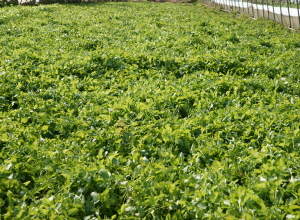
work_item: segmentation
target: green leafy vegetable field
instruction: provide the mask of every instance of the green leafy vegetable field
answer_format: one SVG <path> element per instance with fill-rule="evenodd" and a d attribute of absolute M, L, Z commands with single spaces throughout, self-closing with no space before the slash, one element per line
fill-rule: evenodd
<path fill-rule="evenodd" d="M 300 212 L 300 35 L 289 31 L 274 22 L 260 19 L 256 21 L 242 16 L 216 11 L 198 4 L 114 3 L 105 4 L 43 5 L 31 7 L 5 7 L 0 9 L 0 219 L 198 219 L 300 219 Z"/>

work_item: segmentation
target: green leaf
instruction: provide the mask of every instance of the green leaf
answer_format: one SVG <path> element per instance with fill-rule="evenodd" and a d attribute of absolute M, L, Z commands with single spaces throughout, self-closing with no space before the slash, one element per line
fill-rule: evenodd
<path fill-rule="evenodd" d="M 21 121 L 21 123 L 27 123 L 28 122 L 28 118 L 22 118 Z"/>
<path fill-rule="evenodd" d="M 79 137 L 84 138 L 85 136 L 85 132 L 83 131 L 78 131 L 76 135 Z"/>
<path fill-rule="evenodd" d="M 78 214 L 79 210 L 78 208 L 73 208 L 68 210 L 68 215 L 70 216 L 74 216 Z"/>
<path fill-rule="evenodd" d="M 41 130 L 45 131 L 48 130 L 49 126 L 48 125 L 44 125 Z"/>

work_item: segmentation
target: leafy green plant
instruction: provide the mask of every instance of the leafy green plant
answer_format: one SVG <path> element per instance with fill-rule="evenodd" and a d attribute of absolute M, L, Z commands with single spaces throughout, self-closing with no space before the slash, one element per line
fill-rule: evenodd
<path fill-rule="evenodd" d="M 255 21 L 206 8 L 198 4 L 159 4 L 144 2 L 140 3 L 116 3 L 69 5 L 41 5 L 33 7 L 12 7 L 0 8 L 0 178 L 0 214 L 3 219 L 230 219 L 299 219 L 299 149 L 300 145 L 299 130 L 299 35 L 284 30 L 281 26 L 264 20 Z"/>

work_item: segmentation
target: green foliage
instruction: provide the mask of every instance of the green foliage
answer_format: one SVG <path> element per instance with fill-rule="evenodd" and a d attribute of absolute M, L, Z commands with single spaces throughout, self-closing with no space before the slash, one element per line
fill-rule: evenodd
<path fill-rule="evenodd" d="M 300 219 L 299 181 L 300 157 L 299 74 L 300 38 L 298 34 L 288 32 L 273 22 L 248 20 L 206 8 L 198 4 L 107 3 L 103 4 L 69 5 L 42 5 L 34 7 L 12 7 L 0 8 L 0 192 L 0 216 L 4 219 Z"/>

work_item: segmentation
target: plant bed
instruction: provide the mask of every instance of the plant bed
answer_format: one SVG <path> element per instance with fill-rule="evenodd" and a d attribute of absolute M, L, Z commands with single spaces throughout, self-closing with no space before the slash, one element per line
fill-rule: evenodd
<path fill-rule="evenodd" d="M 255 21 L 206 8 L 198 4 L 183 4 L 123 3 L 44 5 L 29 7 L 12 7 L 0 8 L 0 170 L 0 214 L 3 219 L 250 219 L 299 219 L 300 118 L 299 113 L 299 72 L 300 38 L 298 34 L 289 32 L 276 23 L 260 19 Z"/>

